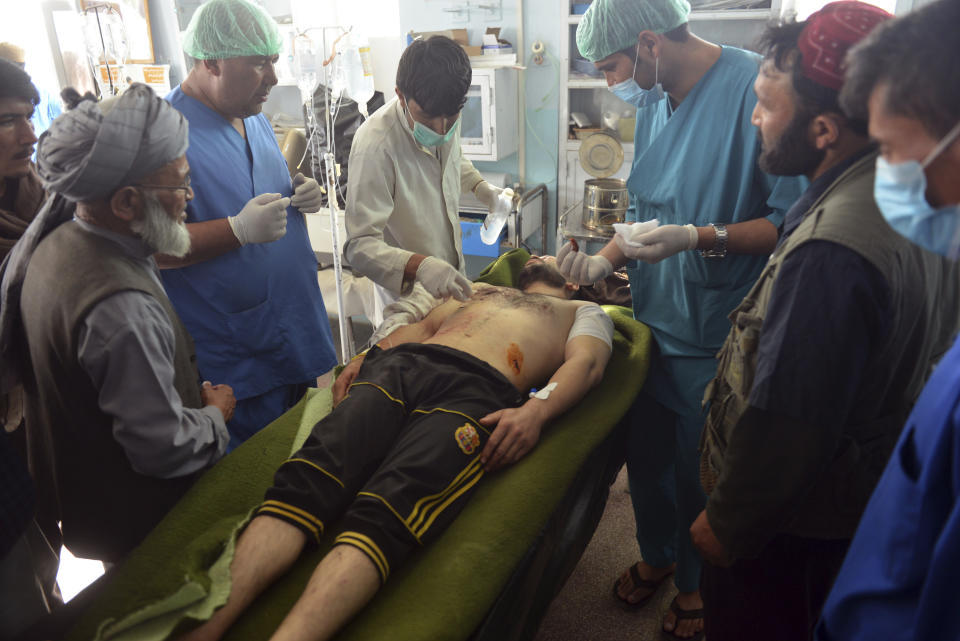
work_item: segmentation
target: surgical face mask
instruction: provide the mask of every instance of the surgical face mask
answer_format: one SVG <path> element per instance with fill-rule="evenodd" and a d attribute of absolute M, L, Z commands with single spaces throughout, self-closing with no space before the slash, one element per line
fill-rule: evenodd
<path fill-rule="evenodd" d="M 609 87 L 610 91 L 616 96 L 625 102 L 639 108 L 655 103 L 663 99 L 665 94 L 658 78 L 659 57 L 656 58 L 655 67 L 655 83 L 651 89 L 644 89 L 636 83 L 635 76 L 639 53 L 639 44 L 635 56 L 635 62 L 632 75 L 627 79 Z"/>
<path fill-rule="evenodd" d="M 932 207 L 926 199 L 927 180 L 924 171 L 957 137 L 960 132 L 959 122 L 935 147 L 921 163 L 913 160 L 892 165 L 881 156 L 877 157 L 874 191 L 875 201 L 885 219 L 896 231 L 913 242 L 931 251 L 955 260 L 960 249 L 960 205 L 956 204 L 937 208 Z"/>
<path fill-rule="evenodd" d="M 440 134 L 423 124 L 409 116 L 409 110 L 407 110 L 408 116 L 414 121 L 413 134 L 416 141 L 421 145 L 427 147 L 437 147 L 443 145 L 453 138 L 460 122 L 459 117 L 449 128 L 445 134 Z"/>

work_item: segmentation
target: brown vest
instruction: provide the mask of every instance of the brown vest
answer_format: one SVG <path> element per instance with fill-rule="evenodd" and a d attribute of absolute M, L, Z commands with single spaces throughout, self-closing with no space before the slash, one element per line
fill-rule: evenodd
<path fill-rule="evenodd" d="M 97 390 L 78 360 L 78 333 L 87 314 L 99 301 L 121 291 L 141 291 L 155 298 L 165 309 L 175 334 L 174 385 L 185 408 L 202 407 L 193 343 L 158 282 L 115 242 L 85 231 L 70 221 L 54 230 L 38 246 L 28 268 L 20 301 L 34 379 L 27 383 L 28 448 L 33 475 L 38 488 L 41 517 L 61 520 L 65 545 L 78 556 L 117 562 L 142 539 L 190 485 L 196 475 L 171 479 L 150 478 L 133 470 L 122 448 L 112 437 L 112 417 L 99 410 Z"/>
<path fill-rule="evenodd" d="M 847 169 L 812 206 L 799 226 L 775 251 L 753 288 L 730 316 L 732 328 L 719 354 L 718 374 L 706 387 L 704 403 L 711 403 L 701 442 L 701 483 L 709 495 L 722 470 L 726 445 L 747 407 L 757 365 L 757 347 L 780 266 L 795 249 L 812 240 L 827 240 L 855 251 L 879 270 L 890 287 L 892 323 L 884 344 L 878 345 L 871 359 L 871 389 L 860 389 L 859 398 L 876 402 L 872 420 L 844 428 L 843 441 L 830 468 L 813 489 L 787 527 L 790 534 L 826 538 L 851 536 L 906 418 L 934 364 L 950 346 L 960 318 L 960 280 L 957 267 L 944 258 L 920 248 L 894 231 L 883 219 L 873 199 L 875 153 L 866 156 Z"/>

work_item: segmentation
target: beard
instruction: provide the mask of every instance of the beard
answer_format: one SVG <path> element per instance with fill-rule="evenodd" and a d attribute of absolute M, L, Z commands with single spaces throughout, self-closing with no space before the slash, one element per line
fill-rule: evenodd
<path fill-rule="evenodd" d="M 190 236 L 185 224 L 181 221 L 171 219 L 166 210 L 155 196 L 144 193 L 144 208 L 142 217 L 131 224 L 132 231 L 138 235 L 142 241 L 156 252 L 178 258 L 182 257 L 190 251 Z"/>
<path fill-rule="evenodd" d="M 812 118 L 811 114 L 798 112 L 778 139 L 769 144 L 761 138 L 761 151 L 758 161 L 759 168 L 766 173 L 777 176 L 795 176 L 808 174 L 816 168 L 822 161 L 826 151 L 818 149 L 809 142 L 808 128 Z"/>

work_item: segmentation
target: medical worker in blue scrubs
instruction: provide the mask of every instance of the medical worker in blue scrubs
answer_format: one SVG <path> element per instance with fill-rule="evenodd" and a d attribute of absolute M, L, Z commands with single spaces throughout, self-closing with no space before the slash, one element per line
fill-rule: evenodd
<path fill-rule="evenodd" d="M 595 0 L 577 28 L 577 44 L 581 54 L 603 72 L 613 94 L 638 107 L 633 168 L 627 182 L 634 222 L 658 220 L 660 226 L 637 237 L 618 236 L 593 257 L 566 245 L 557 254 L 563 275 L 582 284 L 594 283 L 627 264 L 635 317 L 652 328 L 657 347 L 644 391 L 634 407 L 627 462 L 642 560 L 626 571 L 614 586 L 615 596 L 633 608 L 644 604 L 672 572 L 679 593 L 663 623 L 664 631 L 678 638 L 700 638 L 703 625 L 699 592 L 700 560 L 687 531 L 706 501 L 699 482 L 698 442 L 704 422 L 701 403 L 706 385 L 717 370 L 715 356 L 730 328 L 727 317 L 753 284 L 774 246 L 784 214 L 805 188 L 804 179 L 767 176 L 756 167 L 760 144 L 750 118 L 756 101 L 753 88 L 760 57 L 740 49 L 712 44 L 688 32 L 689 6 L 686 0 Z"/>
<path fill-rule="evenodd" d="M 191 237 L 191 251 L 183 260 L 161 257 L 163 284 L 196 344 L 198 370 L 203 378 L 231 384 L 239 402 L 229 426 L 231 450 L 295 404 L 318 377 L 337 364 L 330 328 L 317 280 L 317 262 L 309 241 L 303 212 L 316 212 L 323 203 L 318 183 L 299 174 L 292 182 L 271 125 L 260 109 L 277 80 L 274 68 L 282 42 L 277 26 L 264 10 L 246 0 L 210 0 L 196 11 L 184 35 L 184 51 L 196 61 L 187 78 L 165 98 L 188 118 L 190 145 L 187 154 L 191 174 L 182 189 L 193 189 L 194 197 L 187 208 L 187 224 Z"/>
<path fill-rule="evenodd" d="M 920 396 L 861 519 L 860 524 L 825 606 L 815 636 L 820 641 L 960 639 L 960 613 L 957 582 L 960 575 L 960 340 L 941 359 Z M 882 214 L 894 229 L 923 247 L 956 260 L 960 246 L 960 65 L 960 44 L 955 31 L 960 22 L 960 4 L 955 0 L 940 0 L 881 26 L 850 54 L 841 103 L 848 113 L 869 117 L 869 131 L 880 147 L 875 180 L 875 199 Z"/>

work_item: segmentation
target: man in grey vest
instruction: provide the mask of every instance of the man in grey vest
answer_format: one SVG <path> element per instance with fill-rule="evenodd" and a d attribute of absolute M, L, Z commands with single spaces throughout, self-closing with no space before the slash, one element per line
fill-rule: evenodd
<path fill-rule="evenodd" d="M 23 379 L 27 393 L 28 448 L 38 495 L 38 518 L 46 530 L 60 520 L 64 543 L 78 556 L 116 562 L 136 545 L 205 468 L 223 456 L 228 438 L 225 422 L 231 418 L 235 401 L 231 387 L 198 381 L 193 344 L 161 286 L 153 253 L 186 254 L 190 239 L 183 224 L 185 204 L 192 196 L 186 159 L 187 124 L 182 115 L 143 85 L 135 85 L 120 97 L 103 104 L 86 101 L 57 119 L 38 143 L 39 175 L 52 195 L 4 264 L 0 326 L 4 386 Z"/>
<path fill-rule="evenodd" d="M 845 117 L 837 102 L 845 51 L 890 14 L 861 2 L 833 2 L 803 22 L 773 27 L 764 36 L 766 56 L 755 84 L 759 101 L 752 117 L 762 136 L 761 169 L 776 175 L 806 175 L 812 184 L 785 218 L 779 244 L 755 286 L 730 316 L 733 326 L 719 355 L 718 373 L 704 394 L 709 410 L 702 440 L 701 478 L 709 497 L 706 507 L 691 527 L 691 536 L 705 560 L 701 583 L 707 636 L 711 641 L 755 639 L 808 640 L 865 505 L 934 361 L 946 351 L 960 318 L 958 270 L 944 259 L 905 240 L 884 221 L 872 197 L 877 153 L 867 138 L 865 122 Z"/>

